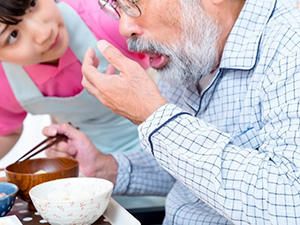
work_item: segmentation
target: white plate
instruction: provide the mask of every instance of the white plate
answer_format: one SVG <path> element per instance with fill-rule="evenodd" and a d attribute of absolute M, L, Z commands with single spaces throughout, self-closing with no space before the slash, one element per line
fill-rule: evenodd
<path fill-rule="evenodd" d="M 103 215 L 105 219 L 106 219 L 113 225 L 140 225 L 142 224 L 125 209 L 113 199 L 111 199 L 109 204 L 106 210 Z"/>

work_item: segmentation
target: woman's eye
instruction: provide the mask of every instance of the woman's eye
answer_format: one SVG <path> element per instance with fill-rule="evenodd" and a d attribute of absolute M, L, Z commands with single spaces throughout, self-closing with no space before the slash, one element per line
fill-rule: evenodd
<path fill-rule="evenodd" d="M 29 5 L 29 7 L 30 9 L 35 8 L 36 4 L 36 0 L 32 0 Z"/>
<path fill-rule="evenodd" d="M 11 32 L 7 40 L 7 43 L 10 44 L 14 43 L 16 40 L 18 36 L 19 31 L 17 30 L 13 30 L 15 31 Z"/>

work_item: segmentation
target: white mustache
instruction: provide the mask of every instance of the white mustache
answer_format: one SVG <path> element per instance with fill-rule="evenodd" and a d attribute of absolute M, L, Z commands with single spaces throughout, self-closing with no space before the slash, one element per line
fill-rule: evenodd
<path fill-rule="evenodd" d="M 128 49 L 130 50 L 130 51 L 142 53 L 145 52 L 151 52 L 163 55 L 171 55 L 172 53 L 172 48 L 166 46 L 155 41 L 145 40 L 141 38 L 131 38 L 127 40 Z"/>

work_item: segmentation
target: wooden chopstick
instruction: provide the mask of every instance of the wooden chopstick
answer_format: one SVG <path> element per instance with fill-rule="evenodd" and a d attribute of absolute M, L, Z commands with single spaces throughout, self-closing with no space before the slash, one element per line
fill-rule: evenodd
<path fill-rule="evenodd" d="M 67 136 L 61 134 L 57 134 L 56 136 L 49 137 L 44 140 L 37 145 L 33 148 L 30 150 L 25 154 L 19 158 L 16 162 L 19 162 L 20 160 L 24 161 L 30 158 L 43 151 L 57 143 L 64 140 L 67 140 Z M 54 139 L 53 141 L 49 143 L 44 147 L 37 151 L 33 153 L 34 149 L 35 150 L 52 139 Z M 27 158 L 24 158 L 25 157 Z"/>

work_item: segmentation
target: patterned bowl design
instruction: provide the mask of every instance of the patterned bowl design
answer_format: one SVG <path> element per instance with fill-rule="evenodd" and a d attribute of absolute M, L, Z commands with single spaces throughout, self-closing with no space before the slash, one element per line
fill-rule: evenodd
<path fill-rule="evenodd" d="M 0 197 L 0 217 L 2 217 L 6 215 L 11 209 L 13 205 L 18 191 L 18 187 L 14 184 L 6 182 L 0 182 L 0 193 L 4 193 L 7 195 Z"/>
<path fill-rule="evenodd" d="M 53 225 L 88 225 L 94 223 L 103 214 L 107 207 L 110 200 L 113 188 L 113 185 L 110 181 L 98 178 L 80 177 L 75 178 L 66 178 L 47 182 L 37 185 L 30 190 L 29 194 L 36 209 L 46 221 Z"/>

